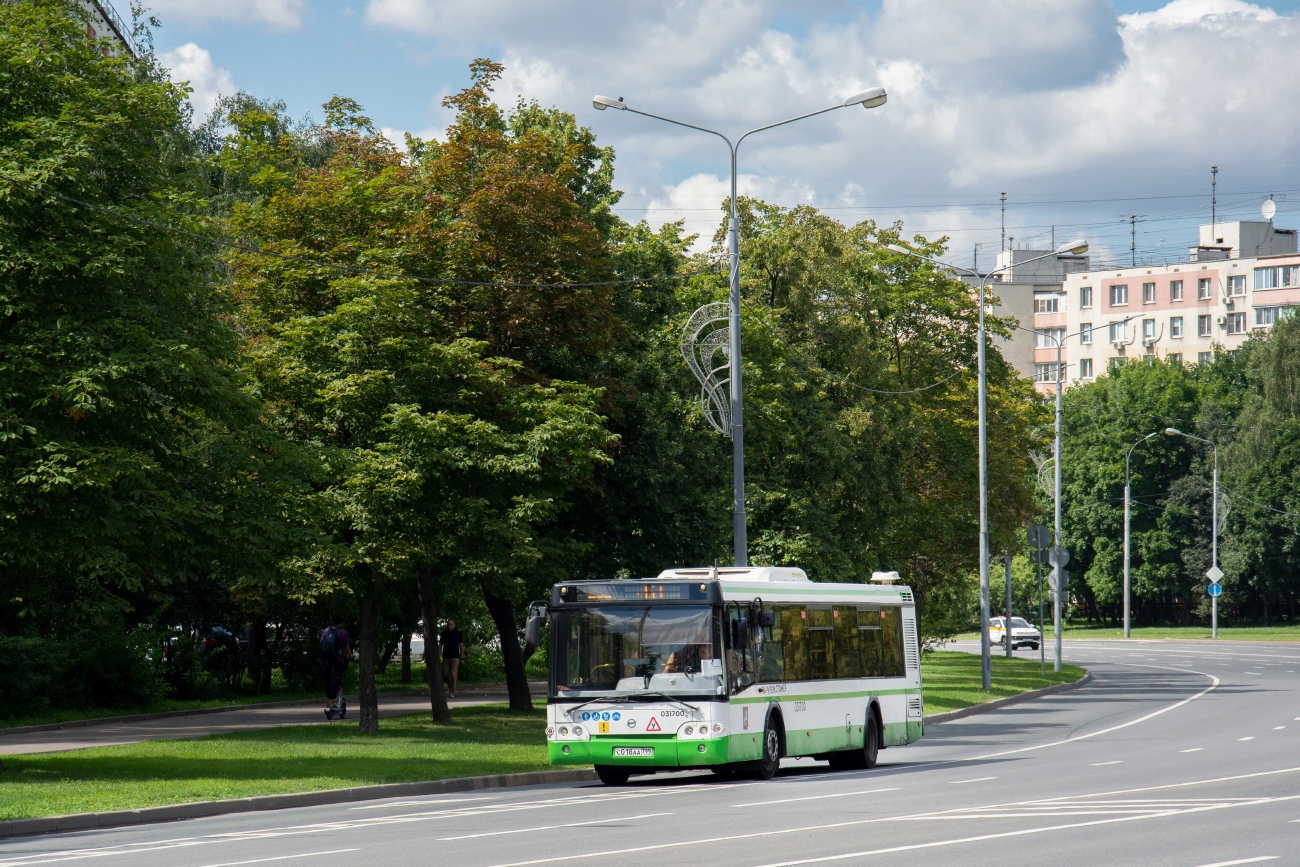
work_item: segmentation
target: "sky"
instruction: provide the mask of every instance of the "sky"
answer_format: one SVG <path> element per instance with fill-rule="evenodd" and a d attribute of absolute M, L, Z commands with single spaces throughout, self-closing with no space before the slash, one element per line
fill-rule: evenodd
<path fill-rule="evenodd" d="M 621 97 L 637 108 L 731 134 L 832 105 L 873 85 L 886 87 L 890 101 L 877 109 L 846 108 L 750 137 L 740 150 L 740 191 L 785 206 L 812 204 L 846 223 L 903 221 L 905 235 L 949 236 L 951 262 L 988 268 L 1003 243 L 1000 195 L 1006 193 L 1005 233 L 1016 246 L 1045 249 L 1080 236 L 1091 243 L 1094 265 L 1129 264 L 1135 224 L 1138 263 L 1178 261 L 1211 215 L 1211 165 L 1218 165 L 1217 219 L 1258 219 L 1263 199 L 1274 196 L 1278 228 L 1300 228 L 1300 0 L 1051 0 L 623 0 L 617 4 L 584 0 L 152 0 L 156 49 L 175 80 L 190 82 L 196 115 L 203 116 L 218 94 L 240 91 L 285 101 L 293 115 L 321 118 L 320 105 L 335 94 L 350 96 L 398 143 L 404 132 L 439 138 L 451 118 L 441 100 L 468 84 L 468 62 L 486 56 L 506 64 L 497 101 L 511 107 L 520 96 L 572 113 L 616 151 L 616 184 L 625 194 L 617 210 L 626 220 L 680 221 L 707 246 L 729 188 L 726 146 L 712 136 L 624 112 L 593 110 L 593 94 Z"/>

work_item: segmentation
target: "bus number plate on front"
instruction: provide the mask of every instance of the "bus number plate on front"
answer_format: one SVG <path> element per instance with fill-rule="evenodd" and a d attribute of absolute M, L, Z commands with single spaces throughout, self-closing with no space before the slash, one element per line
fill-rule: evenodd
<path fill-rule="evenodd" d="M 654 749 L 649 747 L 622 747 L 613 749 L 613 755 L 616 757 L 639 757 L 654 758 Z"/>

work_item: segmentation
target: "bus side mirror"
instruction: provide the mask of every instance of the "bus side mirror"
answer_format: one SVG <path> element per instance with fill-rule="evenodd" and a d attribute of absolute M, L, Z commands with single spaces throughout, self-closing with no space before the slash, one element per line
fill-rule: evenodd
<path fill-rule="evenodd" d="M 734 648 L 743 648 L 746 643 L 745 628 L 746 624 L 744 619 L 739 618 L 731 619 L 731 643 Z"/>
<path fill-rule="evenodd" d="M 530 654 L 540 646 L 542 627 L 547 615 L 546 609 L 542 603 L 535 603 L 530 606 L 525 628 L 525 652 Z"/>
<path fill-rule="evenodd" d="M 542 615 L 534 614 L 529 617 L 526 624 L 525 633 L 525 645 L 527 652 L 531 653 L 539 647 L 541 642 L 541 630 L 543 619 Z"/>
<path fill-rule="evenodd" d="M 775 626 L 775 612 L 770 610 L 759 611 L 757 626 L 764 628 L 771 628 Z"/>

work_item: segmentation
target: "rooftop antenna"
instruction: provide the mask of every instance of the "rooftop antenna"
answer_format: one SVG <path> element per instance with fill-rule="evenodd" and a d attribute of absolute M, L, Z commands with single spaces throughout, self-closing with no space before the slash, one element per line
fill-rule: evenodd
<path fill-rule="evenodd" d="M 1215 236 L 1215 225 L 1217 221 L 1217 179 L 1218 167 L 1215 165 L 1211 167 L 1212 179 L 1212 203 L 1211 244 L 1217 243 Z"/>
<path fill-rule="evenodd" d="M 1130 214 L 1127 218 L 1121 215 L 1121 220 L 1126 220 L 1130 223 L 1131 231 L 1131 266 L 1136 266 L 1136 224 L 1143 215 Z"/>
<path fill-rule="evenodd" d="M 1001 232 L 1002 238 L 1001 242 L 1002 246 L 1001 249 L 1005 252 L 1007 240 L 1005 224 L 1005 212 L 1007 196 L 1005 191 L 1000 193 L 1001 209 Z"/>

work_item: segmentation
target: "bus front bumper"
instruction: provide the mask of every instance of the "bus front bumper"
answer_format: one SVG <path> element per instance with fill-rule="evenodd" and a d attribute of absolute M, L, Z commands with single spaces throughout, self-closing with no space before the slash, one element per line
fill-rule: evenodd
<path fill-rule="evenodd" d="M 594 764 L 633 767 L 691 767 L 724 764 L 732 761 L 728 737 L 701 739 L 679 739 L 675 737 L 608 737 L 593 736 L 590 740 L 574 741 L 548 741 L 549 758 L 552 765 L 581 765 Z M 635 753 L 631 755 L 617 755 L 616 751 L 625 750 Z M 637 755 L 648 749 L 652 751 L 652 755 Z"/>

